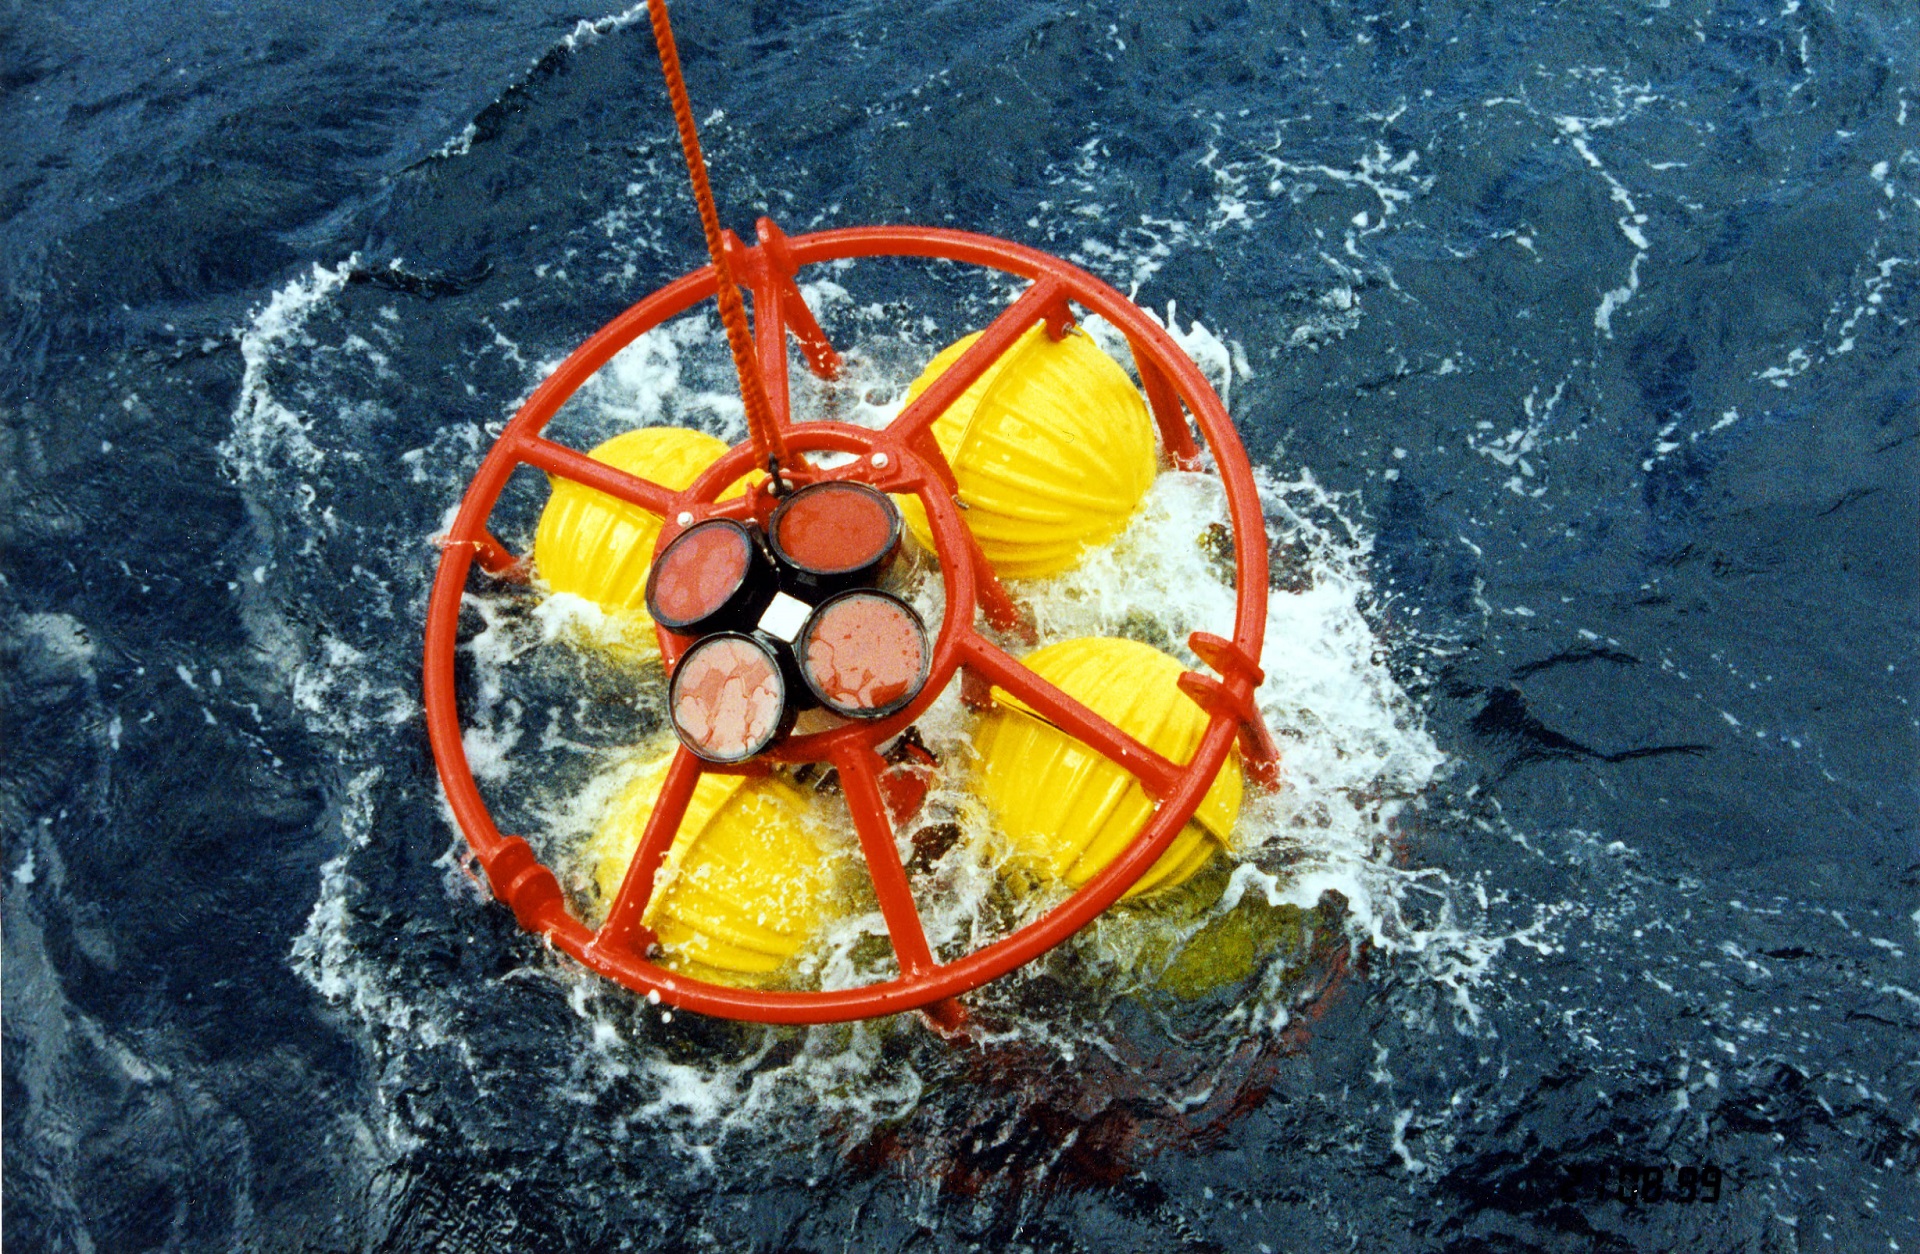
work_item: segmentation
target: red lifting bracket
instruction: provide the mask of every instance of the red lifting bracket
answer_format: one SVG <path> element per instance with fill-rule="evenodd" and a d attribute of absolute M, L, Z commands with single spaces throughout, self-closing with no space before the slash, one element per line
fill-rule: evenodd
<path fill-rule="evenodd" d="M 763 216 L 756 221 L 756 232 L 759 243 L 758 253 L 765 258 L 765 266 L 772 280 L 777 283 L 780 308 L 811 370 L 822 379 L 837 378 L 843 360 L 830 343 L 801 294 L 796 281 L 798 267 L 791 258 L 786 235 L 771 218 Z"/>
<path fill-rule="evenodd" d="M 762 217 L 756 223 L 757 246 L 748 247 L 731 231 L 722 233 L 728 266 L 736 281 L 746 286 L 753 296 L 753 316 L 762 372 L 774 390 L 782 421 L 786 421 L 786 332 L 792 332 L 811 371 L 823 380 L 837 378 L 843 364 L 803 297 L 796 282 L 797 266 L 791 258 L 786 235 L 770 218 Z"/>
<path fill-rule="evenodd" d="M 1062 340 L 1078 325 L 1066 297 L 1062 296 L 1047 306 L 1043 316 L 1047 334 L 1050 340 L 1057 342 Z"/>
<path fill-rule="evenodd" d="M 1193 632 L 1188 639 L 1189 646 L 1200 659 L 1223 676 L 1225 682 L 1193 672 L 1184 673 L 1178 680 L 1179 688 L 1210 714 L 1225 713 L 1239 723 L 1239 745 L 1247 774 L 1258 786 L 1273 792 L 1281 785 L 1280 753 L 1252 696 L 1264 677 L 1263 669 L 1235 642 L 1204 632 Z"/>

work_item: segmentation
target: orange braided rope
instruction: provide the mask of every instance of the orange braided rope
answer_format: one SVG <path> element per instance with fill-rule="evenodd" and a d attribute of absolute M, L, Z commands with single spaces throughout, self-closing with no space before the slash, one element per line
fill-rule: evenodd
<path fill-rule="evenodd" d="M 786 458 L 785 440 L 773 417 L 765 383 L 757 365 L 742 299 L 727 262 L 719 221 L 664 0 L 648 0 L 649 13 L 707 245 L 717 281 L 717 304 L 740 381 L 749 432 L 758 452 L 767 459 L 776 492 L 780 481 L 778 467 Z"/>

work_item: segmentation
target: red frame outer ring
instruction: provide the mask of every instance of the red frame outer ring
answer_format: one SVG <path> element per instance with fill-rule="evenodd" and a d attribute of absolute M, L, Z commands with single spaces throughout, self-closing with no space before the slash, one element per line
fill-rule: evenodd
<path fill-rule="evenodd" d="M 1063 942 L 1109 907 L 1156 861 L 1195 811 L 1234 743 L 1241 724 L 1218 705 L 1191 761 L 1184 767 L 1165 761 L 1095 717 L 989 642 L 974 626 L 979 558 L 947 488 L 951 474 L 928 435 L 932 405 L 911 405 L 884 431 L 814 422 L 784 428 L 789 451 L 836 450 L 857 455 L 852 466 L 812 477 L 855 477 L 888 492 L 915 492 L 925 505 L 939 557 L 947 602 L 926 687 L 907 708 L 888 718 L 793 738 L 763 756 L 782 762 L 825 761 L 837 767 L 903 973 L 892 980 L 843 990 L 779 991 L 739 988 L 687 978 L 647 960 L 637 918 L 673 831 L 647 833 L 606 923 L 597 932 L 570 914 L 551 872 L 534 860 L 524 840 L 498 832 L 465 755 L 454 680 L 458 612 L 475 555 L 497 551 L 485 524 L 515 467 L 523 463 L 612 492 L 666 516 L 660 546 L 679 532 L 678 514 L 742 516 L 757 495 L 716 504 L 721 489 L 765 462 L 751 443 L 734 447 L 683 493 L 624 476 L 538 434 L 569 397 L 633 339 L 717 293 L 711 266 L 685 275 L 630 307 L 581 345 L 530 396 L 480 463 L 447 534 L 426 617 L 423 701 L 431 746 L 449 807 L 494 889 L 524 926 L 602 975 L 682 1009 L 749 1021 L 791 1023 L 845 1021 L 928 1007 L 996 979 Z M 874 748 L 910 725 L 964 666 L 983 680 L 1009 689 L 1136 775 L 1159 798 L 1157 812 L 1119 857 L 1048 912 L 1007 937 L 944 964 L 929 952 L 887 818 Z M 1147 388 L 1165 432 L 1164 392 L 1169 390 L 1194 418 L 1224 482 L 1235 545 L 1236 601 L 1233 646 L 1243 659 L 1261 656 L 1269 575 L 1263 516 L 1250 465 L 1224 407 L 1198 368 L 1149 315 L 1102 281 L 1048 254 L 996 238 L 937 228 L 876 226 L 774 238 L 769 250 L 787 270 L 831 260 L 891 256 L 945 259 L 1013 274 L 1035 284 L 987 330 L 971 376 L 986 365 L 988 342 L 1004 342 L 1072 301 L 1103 316 L 1127 337 L 1140 367 L 1158 372 Z M 677 828 L 703 764 L 681 748 L 654 809 Z M 1258 673 L 1239 669 L 1222 677 L 1227 694 L 1245 703 Z M 957 389 L 971 364 L 963 358 L 948 373 Z M 886 454 L 887 470 L 872 467 L 874 453 Z M 670 659 L 681 642 L 662 635 Z M 757 316 L 767 289 L 756 289 Z"/>

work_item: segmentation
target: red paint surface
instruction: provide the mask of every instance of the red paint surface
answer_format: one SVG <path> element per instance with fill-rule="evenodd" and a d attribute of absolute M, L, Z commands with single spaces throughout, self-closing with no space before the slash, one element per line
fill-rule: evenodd
<path fill-rule="evenodd" d="M 709 637 L 682 657 L 677 674 L 672 715 L 676 725 L 695 751 L 723 761 L 736 761 L 759 749 L 778 726 L 784 699 L 777 666 L 767 652 L 742 638 Z"/>
<path fill-rule="evenodd" d="M 695 621 L 717 611 L 738 586 L 747 571 L 748 555 L 746 538 L 731 525 L 716 524 L 695 526 L 674 541 L 661 557 L 654 585 L 654 603 L 662 616 L 680 624 Z"/>
<path fill-rule="evenodd" d="M 923 632 L 902 607 L 881 595 L 853 595 L 834 602 L 821 613 L 805 640 L 805 663 L 809 677 L 824 701 L 843 710 L 879 710 L 909 695 L 923 674 L 926 646 Z"/>
<path fill-rule="evenodd" d="M 796 497 L 782 514 L 778 524 L 778 540 L 781 551 L 794 562 L 811 571 L 833 573 L 856 569 L 883 555 L 895 536 L 893 511 L 884 497 L 853 485 L 823 484 Z"/>

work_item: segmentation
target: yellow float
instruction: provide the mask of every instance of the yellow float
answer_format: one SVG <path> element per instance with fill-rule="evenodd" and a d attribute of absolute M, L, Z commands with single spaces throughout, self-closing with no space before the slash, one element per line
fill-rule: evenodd
<path fill-rule="evenodd" d="M 982 718 L 973 736 L 977 767 L 974 783 L 1008 845 L 1014 870 L 1076 889 L 1117 857 L 1153 814 L 1155 802 L 1128 771 L 1035 714 L 1017 699 L 995 689 L 995 707 Z M 1185 668 L 1178 660 L 1134 640 L 1095 637 L 1064 640 L 1028 655 L 1023 664 L 1095 713 L 1178 765 L 1189 761 L 1206 730 L 1209 717 L 1177 687 Z M 1192 818 L 1161 857 L 1126 893 L 1128 898 L 1181 884 L 1203 868 L 1228 840 L 1241 805 L 1244 784 L 1237 756 L 1227 757 Z"/>
<path fill-rule="evenodd" d="M 568 479 L 555 478 L 535 534 L 533 569 L 552 593 L 569 593 L 590 602 L 615 619 L 615 635 L 644 651 L 656 646 L 644 593 L 655 545 L 664 520 L 657 514 Z M 594 447 L 589 455 L 596 460 L 669 488 L 685 489 L 729 448 L 721 439 L 690 429 L 662 427 L 629 430 Z M 729 487 L 722 500 L 743 494 L 744 482 Z"/>
<path fill-rule="evenodd" d="M 1154 428 L 1142 396 L 1122 368 L 1078 328 L 1056 342 L 1037 324 L 1012 344 L 932 425 L 934 437 L 954 471 L 964 518 L 998 575 L 1026 579 L 1060 573 L 1078 564 L 1087 548 L 1109 541 L 1125 527 L 1151 485 L 1157 470 Z M 930 386 L 979 337 L 976 332 L 942 350 L 908 388 L 909 400 Z M 932 547 L 931 531 L 918 499 L 902 498 L 900 507 L 909 527 L 923 546 Z"/>
<path fill-rule="evenodd" d="M 732 985 L 769 983 L 820 932 L 837 908 L 836 858 L 812 794 L 777 772 L 760 777 L 710 773 L 701 775 L 642 921 L 658 937 L 667 964 L 694 976 Z M 581 854 L 599 914 L 610 908 L 651 816 L 671 759 L 666 755 L 646 765 L 614 802 Z"/>

